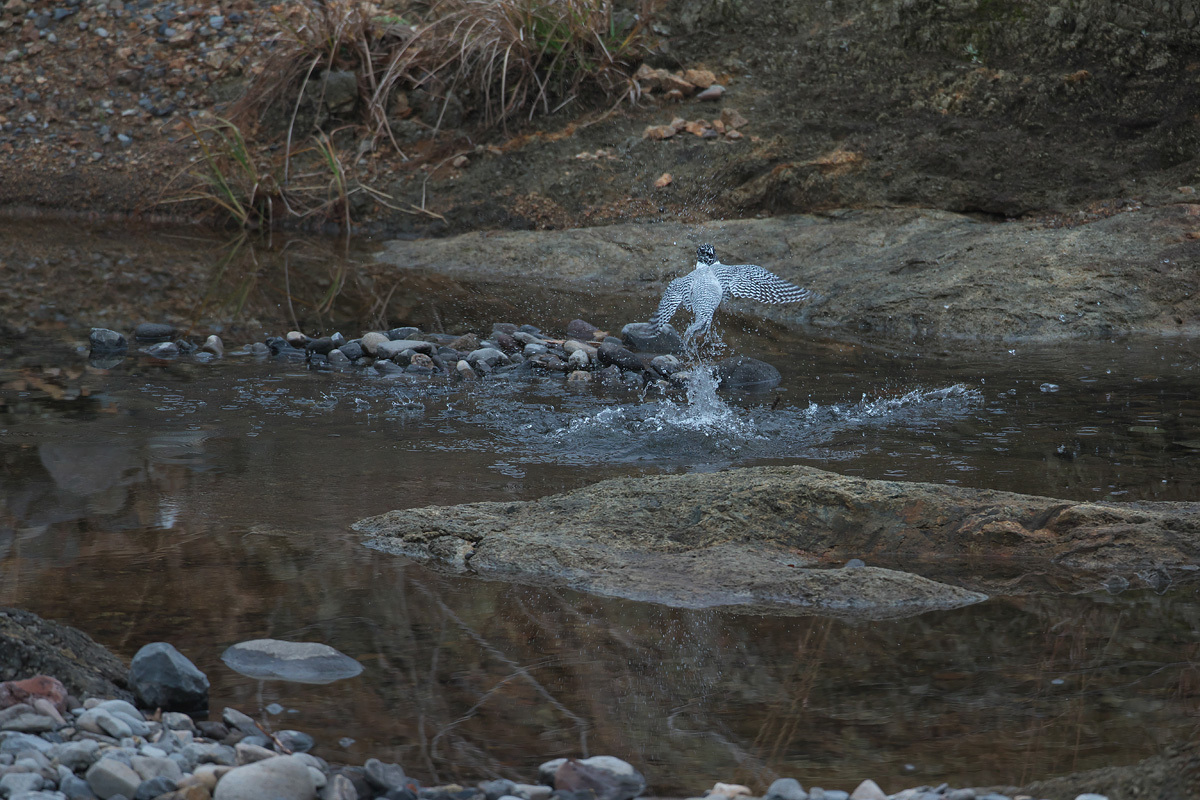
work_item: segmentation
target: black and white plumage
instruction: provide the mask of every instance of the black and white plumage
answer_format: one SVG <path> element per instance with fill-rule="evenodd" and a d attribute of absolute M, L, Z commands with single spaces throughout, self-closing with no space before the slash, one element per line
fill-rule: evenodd
<path fill-rule="evenodd" d="M 689 340 L 698 333 L 705 332 L 711 325 L 714 312 L 724 299 L 731 296 L 773 304 L 797 303 L 813 296 L 811 291 L 793 284 L 758 265 L 726 265 L 717 260 L 714 248 L 709 244 L 703 244 L 697 250 L 697 264 L 692 272 L 671 282 L 664 293 L 657 310 L 650 321 L 657 334 L 681 305 L 694 313 L 694 322 L 685 330 L 684 339 Z"/>

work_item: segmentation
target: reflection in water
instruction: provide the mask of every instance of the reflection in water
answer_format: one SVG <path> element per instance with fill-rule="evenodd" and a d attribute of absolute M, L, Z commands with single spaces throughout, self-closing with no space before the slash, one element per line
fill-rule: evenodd
<path fill-rule="evenodd" d="M 988 473 L 978 483 L 1088 497 L 1105 481 L 1136 497 L 1190 493 L 1194 478 L 1169 466 L 1185 454 L 1165 442 L 1197 439 L 1189 361 L 1161 375 L 1152 394 L 1135 381 L 1113 379 L 1103 398 L 1085 405 L 1066 379 L 1058 393 L 1039 392 L 1030 378 L 995 365 L 923 369 L 914 381 L 900 359 L 828 352 L 798 369 L 783 362 L 786 392 L 774 412 L 766 399 L 708 406 L 621 390 L 568 391 L 559 379 L 493 380 L 472 389 L 307 371 L 300 365 L 240 363 L 155 365 L 132 358 L 110 373 L 79 377 L 80 397 L 68 405 L 30 388 L 5 390 L 0 425 L 0 601 L 77 625 L 128 659 L 146 641 L 171 640 L 210 675 L 214 706 L 238 705 L 276 728 L 294 727 L 317 734 L 324 756 L 337 760 L 394 759 L 427 781 L 500 775 L 529 779 L 540 760 L 564 754 L 611 753 L 631 759 L 662 793 L 684 793 L 717 779 L 763 783 L 790 774 L 810 783 L 852 788 L 865 768 L 890 791 L 919 783 L 1006 783 L 1145 757 L 1191 733 L 1197 713 L 1200 605 L 1191 590 L 1133 589 L 1113 596 L 1001 598 L 966 609 L 882 622 L 740 616 L 718 610 L 681 610 L 547 589 L 441 576 L 360 546 L 346 526 L 357 518 L 399 507 L 540 496 L 613 475 L 784 459 L 883 476 L 946 480 Z M 319 689 L 243 679 L 223 666 L 218 656 L 232 642 L 263 636 L 324 642 L 362 661 L 364 676 Z M 703 417 L 740 434 L 707 451 L 683 434 Z M 1093 442 L 1064 457 L 1053 449 L 1088 429 Z M 1163 432 L 1147 440 L 1132 422 L 1154 416 Z M 1060 375 L 1052 355 L 1021 362 Z M 1126 370 L 1122 349 L 1104 369 Z M 667 433 L 646 444 L 649 425 Z"/>
<path fill-rule="evenodd" d="M 471 387 L 306 370 L 303 364 L 159 362 L 133 355 L 106 371 L 88 369 L 73 348 L 0 340 L 0 601 L 76 625 L 127 658 L 148 641 L 172 641 L 210 675 L 214 708 L 236 704 L 273 726 L 311 731 L 328 759 L 394 759 L 426 781 L 501 775 L 529 780 L 540 760 L 560 755 L 611 753 L 633 760 L 660 793 L 690 793 L 716 779 L 763 784 L 778 774 L 849 790 L 867 771 L 889 791 L 922 783 L 1009 783 L 1144 757 L 1193 734 L 1200 691 L 1200 604 L 1191 589 L 1164 585 L 1153 576 L 1086 597 L 1018 596 L 910 619 L 869 622 L 740 616 L 727 611 L 674 609 L 563 591 L 443 576 L 361 546 L 349 523 L 393 508 L 542 496 L 612 476 L 766 463 L 801 463 L 869 477 L 937 481 L 1082 499 L 1196 499 L 1200 426 L 1196 348 L 1184 343 L 1102 343 L 1084 347 L 946 356 L 919 352 L 880 352 L 795 337 L 775 329 L 741 330 L 725 316 L 727 349 L 774 363 L 784 375 L 780 391 L 720 403 L 700 372 L 688 398 L 597 386 L 567 388 L 560 377 L 496 378 Z M 87 238 L 72 230 L 34 230 L 12 241 L 37 268 L 11 276 L 11 298 L 40 329 L 64 329 L 78 342 L 92 323 L 129 328 L 151 307 L 178 325 L 221 326 L 229 349 L 265 331 L 356 332 L 375 318 L 437 330 L 486 332 L 493 320 L 532 322 L 552 332 L 580 313 L 613 330 L 645 313 L 645 297 L 589 297 L 345 267 L 344 255 L 312 241 L 236 253 L 221 264 L 194 239 Z M 232 642 L 261 637 L 322 641 L 362 661 L 364 676 L 319 688 L 242 679 L 218 659 Z"/>

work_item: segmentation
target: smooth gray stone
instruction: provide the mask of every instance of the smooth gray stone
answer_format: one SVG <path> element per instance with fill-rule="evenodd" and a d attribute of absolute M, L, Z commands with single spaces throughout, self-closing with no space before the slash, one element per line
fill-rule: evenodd
<path fill-rule="evenodd" d="M 102 758 L 90 767 L 85 774 L 86 781 L 95 794 L 103 800 L 121 794 L 128 798 L 133 798 L 142 779 L 132 768 L 113 758 Z"/>
<path fill-rule="evenodd" d="M 432 343 L 420 340 L 409 340 L 403 339 L 378 343 L 376 350 L 376 356 L 380 358 L 391 359 L 406 350 L 411 350 L 429 355 L 435 353 L 435 347 Z"/>
<path fill-rule="evenodd" d="M 721 381 L 722 388 L 753 392 L 770 390 L 780 383 L 781 375 L 775 367 L 765 362 L 743 356 L 737 356 L 719 361 L 716 366 L 716 372 Z"/>
<path fill-rule="evenodd" d="M 165 777 L 177 783 L 183 776 L 183 771 L 177 762 L 167 757 L 155 757 L 138 755 L 131 758 L 131 766 L 145 782 L 157 777 Z"/>
<path fill-rule="evenodd" d="M 229 728 L 239 730 L 248 735 L 260 734 L 261 730 L 255 721 L 251 717 L 237 709 L 230 707 L 225 707 L 222 713 L 222 720 Z"/>
<path fill-rule="evenodd" d="M 296 642 L 268 639 L 259 639 L 232 645 L 222 655 L 222 661 L 232 669 L 246 676 L 259 679 L 275 679 L 314 684 L 323 684 L 356 676 L 362 672 L 362 664 L 327 645 L 311 642 Z"/>
<path fill-rule="evenodd" d="M 479 783 L 479 788 L 484 792 L 487 800 L 500 800 L 502 797 L 515 795 L 516 785 L 513 781 L 505 779 L 497 779 Z"/>
<path fill-rule="evenodd" d="M 291 730 L 283 730 L 276 733 L 276 737 L 281 743 L 283 747 L 295 754 L 305 754 L 315 746 L 315 739 L 310 735 L 301 731 Z"/>
<path fill-rule="evenodd" d="M 96 796 L 87 781 L 74 775 L 62 777 L 59 783 L 59 791 L 65 795 L 70 800 L 95 800 Z"/>
<path fill-rule="evenodd" d="M 54 744 L 38 736 L 26 733 L 14 732 L 0 732 L 0 753 L 18 753 L 25 750 L 33 750 L 44 754 L 52 748 Z"/>
<path fill-rule="evenodd" d="M 158 776 L 153 778 L 146 780 L 139 786 L 134 796 L 133 800 L 151 800 L 162 795 L 173 791 L 178 788 L 176 781 L 164 776 Z"/>
<path fill-rule="evenodd" d="M 31 733 L 41 733 L 53 730 L 59 725 L 52 718 L 30 711 L 16 716 L 0 723 L 0 729 L 4 730 Z"/>
<path fill-rule="evenodd" d="M 85 739 L 57 744 L 46 754 L 73 771 L 81 771 L 92 765 L 98 759 L 99 744 L 92 740 Z"/>
<path fill-rule="evenodd" d="M 39 791 L 44 787 L 45 781 L 40 774 L 29 772 L 12 772 L 0 777 L 0 795 L 7 796 L 18 793 Z"/>
<path fill-rule="evenodd" d="M 388 331 L 387 335 L 390 340 L 413 340 L 422 334 L 420 328 L 408 326 L 395 328 Z"/>
<path fill-rule="evenodd" d="M 374 787 L 384 792 L 394 789 L 402 788 L 407 784 L 407 779 L 403 769 L 400 764 L 383 762 L 375 758 L 369 758 L 364 765 L 364 773 L 367 780 Z"/>
<path fill-rule="evenodd" d="M 160 342 L 172 338 L 175 334 L 175 329 L 171 324 L 148 323 L 141 323 L 135 327 L 134 338 L 140 342 Z"/>
<path fill-rule="evenodd" d="M 159 708 L 165 711 L 189 711 L 207 708 L 209 685 L 207 677 L 185 656 L 172 645 L 166 642 L 152 642 L 140 648 L 131 661 L 130 672 L 130 684 L 138 697 L 145 706 L 152 709 Z"/>
<path fill-rule="evenodd" d="M 277 757 L 235 768 L 223 776 L 218 783 L 212 800 L 262 800 L 267 797 L 273 800 L 312 800 L 316 795 L 316 789 L 308 768 L 302 761 L 290 756 Z"/>
<path fill-rule="evenodd" d="M 621 339 L 623 343 L 631 349 L 642 352 L 655 353 L 676 353 L 682 351 L 684 347 L 683 340 L 675 328 L 668 322 L 656 335 L 651 324 L 646 322 L 635 322 L 623 326 Z"/>
<path fill-rule="evenodd" d="M 468 363 L 474 366 L 478 363 L 483 363 L 490 367 L 500 364 L 505 364 L 509 363 L 509 359 L 501 350 L 491 347 L 482 347 L 469 353 L 466 359 Z"/>
<path fill-rule="evenodd" d="M 801 785 L 796 779 L 790 778 L 782 778 L 773 782 L 764 796 L 764 800 L 807 800 L 808 796 Z"/>
<path fill-rule="evenodd" d="M 623 370 L 639 372 L 645 369 L 640 359 L 625 347 L 615 344 L 606 342 L 598 348 L 598 359 L 601 364 L 615 366 Z"/>
<path fill-rule="evenodd" d="M 191 769 L 184 771 L 193 771 L 196 766 L 203 763 L 211 763 L 232 766 L 236 764 L 236 753 L 232 747 L 225 745 L 194 742 L 184 746 L 181 751 L 184 758 L 192 765 Z"/>

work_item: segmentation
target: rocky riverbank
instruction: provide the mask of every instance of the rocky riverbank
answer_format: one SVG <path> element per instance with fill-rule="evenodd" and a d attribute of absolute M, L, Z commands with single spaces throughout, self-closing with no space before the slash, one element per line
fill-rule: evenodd
<path fill-rule="evenodd" d="M 197 800 L 368 800 L 626 800 L 653 795 L 653 782 L 626 761 L 612 756 L 548 759 L 525 784 L 506 779 L 428 786 L 406 773 L 404 766 L 371 758 L 360 766 L 331 764 L 317 755 L 322 741 L 300 731 L 276 730 L 236 709 L 224 708 L 218 720 L 207 720 L 207 680 L 186 657 L 164 642 L 144 646 L 123 679 L 134 690 L 130 699 L 107 697 L 69 687 L 54 677 L 5 666 L 0 685 L 0 792 L 9 800 Z M 887 794 L 867 776 L 851 790 L 807 787 L 794 778 L 779 778 L 759 793 L 741 784 L 718 782 L 710 788 L 696 786 L 696 796 L 717 800 L 941 800 L 1011 800 L 1016 797 L 1056 800 L 1102 800 L 1107 796 L 1080 792 L 1080 779 L 1062 779 L 1052 792 L 1029 794 L 1015 788 L 996 789 L 940 786 L 913 787 Z M 35 641 L 43 630 L 70 630 L 13 609 L 0 609 L 3 650 L 18 635 Z M 77 630 L 70 635 L 82 649 L 78 655 L 65 650 L 60 657 L 76 664 L 68 673 L 77 687 L 97 684 L 79 676 L 91 657 L 105 652 Z M 1121 783 L 1094 777 L 1093 788 Z M 289 652 L 304 645 L 277 643 Z M 50 641 L 42 649 L 55 650 Z"/>

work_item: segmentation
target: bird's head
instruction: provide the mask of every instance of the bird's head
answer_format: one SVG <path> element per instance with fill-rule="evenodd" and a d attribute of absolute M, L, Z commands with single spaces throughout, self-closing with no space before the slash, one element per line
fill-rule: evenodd
<path fill-rule="evenodd" d="M 713 264 L 716 260 L 715 250 L 712 245 L 706 243 L 698 247 L 697 252 L 697 259 L 698 263 L 707 264 Z"/>

